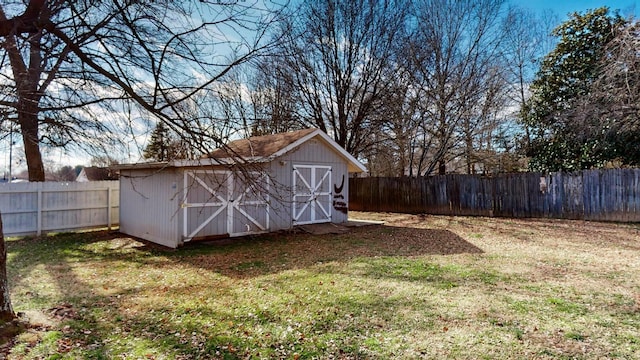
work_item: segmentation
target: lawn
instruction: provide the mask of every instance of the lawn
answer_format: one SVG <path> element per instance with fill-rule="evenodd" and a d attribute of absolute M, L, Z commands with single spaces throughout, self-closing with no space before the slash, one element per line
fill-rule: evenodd
<path fill-rule="evenodd" d="M 32 327 L 17 337 L 8 354 L 8 359 L 233 359 L 260 358 L 309 359 L 313 358 L 358 359 L 420 358 L 429 359 L 565 359 L 640 358 L 640 226 L 553 220 L 527 220 L 364 213 L 351 213 L 354 218 L 384 220 L 387 224 L 355 228 L 346 234 L 321 236 L 290 232 L 208 243 L 191 244 L 179 250 L 168 250 L 112 232 L 93 232 L 8 240 L 8 266 L 14 309 L 31 318 Z"/>

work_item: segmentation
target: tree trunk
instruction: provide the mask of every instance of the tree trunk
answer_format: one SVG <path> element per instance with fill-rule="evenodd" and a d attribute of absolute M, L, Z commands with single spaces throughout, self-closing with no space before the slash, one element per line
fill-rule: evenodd
<path fill-rule="evenodd" d="M 3 231 L 1 213 L 0 216 L 0 322 L 7 322 L 13 320 L 15 317 L 12 307 L 10 299 L 8 281 L 6 267 L 6 261 L 7 259 L 6 254 L 6 250 Z"/>
<path fill-rule="evenodd" d="M 40 81 L 43 70 L 43 64 L 41 51 L 42 31 L 30 35 L 28 42 L 28 51 L 21 51 L 17 33 L 6 37 L 2 45 L 9 59 L 13 76 L 17 98 L 17 108 L 18 122 L 21 129 L 30 182 L 45 181 L 44 168 L 39 146 L 40 140 L 38 134 L 39 121 L 38 116 L 42 111 L 39 105 L 43 89 L 39 89 Z M 33 16 L 37 17 L 45 2 L 38 0 L 32 0 L 26 11 L 35 11 Z M 0 6 L 0 21 L 7 19 Z"/>
<path fill-rule="evenodd" d="M 19 114 L 19 120 L 23 141 L 29 177 L 29 182 L 40 182 L 45 181 L 45 175 L 41 152 L 39 147 L 38 120 L 37 113 L 30 113 L 27 111 L 21 111 Z"/>
<path fill-rule="evenodd" d="M 474 162 L 472 158 L 473 150 L 473 140 L 470 135 L 470 131 L 468 128 L 465 143 L 465 150 L 466 166 L 467 174 L 471 174 L 475 173 L 475 171 Z"/>
<path fill-rule="evenodd" d="M 438 165 L 438 174 L 441 175 L 445 175 L 446 173 L 446 162 L 443 160 L 439 160 Z"/>

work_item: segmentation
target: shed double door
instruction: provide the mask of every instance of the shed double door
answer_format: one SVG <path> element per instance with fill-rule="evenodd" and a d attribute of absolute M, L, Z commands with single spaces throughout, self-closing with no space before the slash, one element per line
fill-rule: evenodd
<path fill-rule="evenodd" d="M 293 193 L 292 206 L 293 224 L 298 225 L 331 222 L 332 194 L 332 170 L 331 166 L 319 165 L 293 165 L 293 177 L 292 181 Z"/>
<path fill-rule="evenodd" d="M 183 241 L 189 241 L 194 238 L 218 236 L 238 236 L 269 231 L 269 182 L 266 174 L 257 172 L 237 172 L 221 170 L 191 170 L 184 172 L 184 185 L 182 206 L 183 210 Z"/>

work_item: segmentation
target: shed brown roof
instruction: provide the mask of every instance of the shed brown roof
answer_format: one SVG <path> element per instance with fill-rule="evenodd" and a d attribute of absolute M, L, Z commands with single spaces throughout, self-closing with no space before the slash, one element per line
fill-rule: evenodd
<path fill-rule="evenodd" d="M 167 167 L 183 168 L 190 167 L 200 167 L 210 165 L 235 165 L 242 157 L 243 162 L 268 162 L 278 157 L 295 150 L 302 144 L 312 139 L 318 139 L 328 147 L 337 153 L 346 161 L 348 172 L 366 172 L 366 167 L 339 145 L 324 132 L 318 129 L 311 128 L 302 130 L 263 136 L 253 137 L 246 139 L 233 141 L 223 148 L 219 148 L 197 160 L 174 160 L 169 162 L 130 164 L 118 165 L 114 168 L 121 170 L 160 169 Z"/>
<path fill-rule="evenodd" d="M 210 153 L 204 157 L 217 159 L 235 157 L 249 158 L 253 157 L 266 158 L 285 148 L 300 139 L 317 130 L 314 128 L 307 129 L 276 134 L 252 137 L 245 139 L 238 140 L 230 142 L 226 147 L 217 149 Z"/>

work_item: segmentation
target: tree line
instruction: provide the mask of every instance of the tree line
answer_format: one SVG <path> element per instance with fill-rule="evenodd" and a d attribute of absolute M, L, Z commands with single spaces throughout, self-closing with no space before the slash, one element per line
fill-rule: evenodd
<path fill-rule="evenodd" d="M 244 130 L 244 135 L 259 135 L 316 126 L 331 135 L 340 145 L 366 163 L 372 176 L 426 176 L 448 172 L 489 173 L 531 170 L 541 171 L 576 170 L 607 166 L 631 166 L 639 163 L 636 94 L 638 34 L 637 22 L 605 7 L 571 15 L 561 24 L 551 12 L 534 13 L 500 0 L 485 0 L 470 2 L 439 0 L 389 0 L 374 2 L 328 1 L 306 2 L 278 22 L 272 33 L 274 45 L 269 52 L 230 72 L 218 88 L 214 102 L 228 127 Z M 175 146 L 177 157 L 186 152 Z"/>
<path fill-rule="evenodd" d="M 572 170 L 592 167 L 634 165 L 638 163 L 635 95 L 637 22 L 604 8 L 573 14 L 556 28 L 557 18 L 553 13 L 534 13 L 501 0 L 458 1 L 448 0 L 388 0 L 380 1 L 330 0 L 266 6 L 267 2 L 150 2 L 120 1 L 103 3 L 33 0 L 0 6 L 1 63 L 0 94 L 2 137 L 15 130 L 21 135 L 30 181 L 44 181 L 43 148 L 59 147 L 110 156 L 118 149 L 141 154 L 144 159 L 162 161 L 177 158 L 197 158 L 233 138 L 315 127 L 327 132 L 336 142 L 367 164 L 371 175 L 400 176 L 426 176 L 444 172 L 488 173 L 527 170 Z M 146 148 L 137 148 L 146 140 Z"/>

